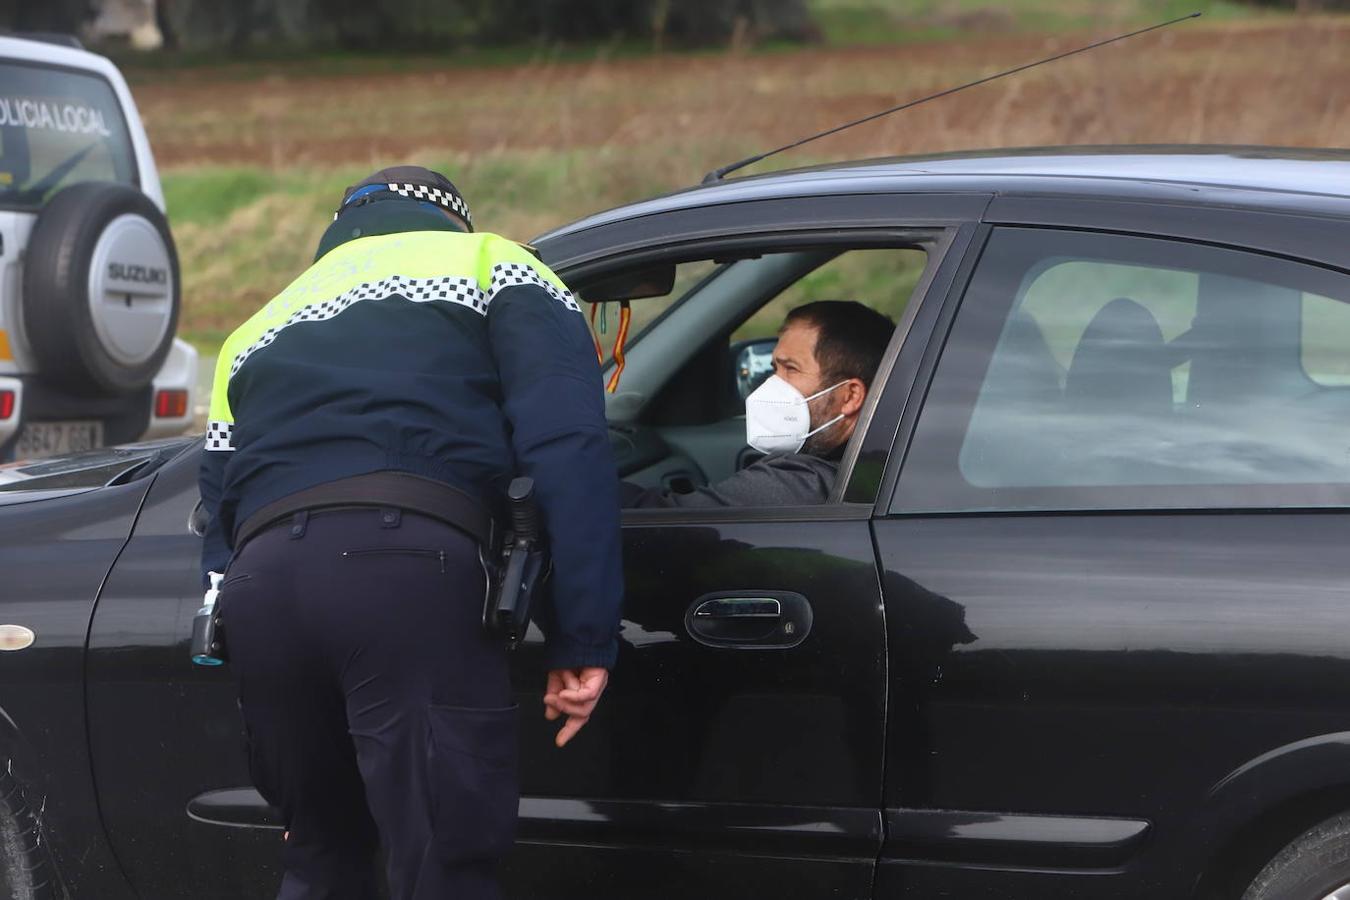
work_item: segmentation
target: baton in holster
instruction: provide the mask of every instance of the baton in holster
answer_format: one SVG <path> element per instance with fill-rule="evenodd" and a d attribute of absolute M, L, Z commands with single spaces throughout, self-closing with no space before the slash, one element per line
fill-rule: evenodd
<path fill-rule="evenodd" d="M 511 527 L 504 540 L 498 577 L 488 595 L 483 618 L 484 627 L 490 636 L 503 642 L 513 650 L 523 638 L 528 628 L 531 604 L 535 592 L 541 589 L 548 572 L 548 558 L 541 532 L 532 478 L 518 476 L 508 486 L 507 497 Z"/>

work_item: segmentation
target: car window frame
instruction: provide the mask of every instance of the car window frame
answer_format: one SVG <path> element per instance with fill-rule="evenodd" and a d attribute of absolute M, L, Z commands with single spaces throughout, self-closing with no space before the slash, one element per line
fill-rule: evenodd
<path fill-rule="evenodd" d="M 43 69 L 86 77 L 97 80 L 106 86 L 113 99 L 118 115 L 118 124 L 124 135 L 130 171 L 130 180 L 107 182 L 124 185 L 143 192 L 141 160 L 137 155 L 135 139 L 126 107 L 114 83 L 101 72 L 90 69 L 11 56 L 0 56 L 0 64 L 13 64 L 35 69 Z M 37 206 L 9 203 L 0 200 L 0 211 L 39 215 L 46 207 L 46 203 Z"/>
<path fill-rule="evenodd" d="M 936 272 L 956 241 L 956 229 L 951 227 L 895 226 L 768 233 L 749 238 L 698 242 L 681 246 L 681 258 L 693 254 L 704 259 L 713 250 L 742 254 L 754 251 L 769 253 L 824 249 L 838 244 L 841 253 L 863 249 L 922 249 L 927 256 L 924 271 L 916 285 L 874 381 L 882 385 L 881 390 L 871 391 L 838 469 L 840 474 L 829 499 L 823 504 L 711 508 L 670 507 L 623 510 L 624 524 L 712 521 L 793 521 L 835 519 L 863 519 L 871 517 L 876 497 L 858 501 L 844 501 L 861 446 L 871 428 L 873 414 L 891 381 L 881 379 L 890 372 L 935 279 Z M 602 372 L 607 379 L 614 369 L 611 361 Z M 780 287 L 785 290 L 798 278 Z M 748 320 L 758 308 L 746 314 Z M 644 256 L 643 263 L 655 261 Z"/>
<path fill-rule="evenodd" d="M 880 479 L 872 498 L 849 500 L 858 458 L 884 445 L 888 456 L 900 414 L 913 386 L 914 365 L 897 366 L 904 348 L 929 343 L 918 327 L 935 321 L 945 294 L 993 195 L 968 192 L 922 194 L 878 193 L 764 199 L 664 212 L 632 221 L 609 223 L 551 239 L 539 247 L 545 261 L 569 284 L 583 283 L 608 271 L 659 261 L 684 261 L 717 250 L 727 254 L 839 244 L 851 250 L 867 246 L 920 246 L 913 238 L 918 231 L 931 232 L 932 244 L 922 246 L 929 257 L 879 372 L 881 390 L 872 392 L 855 434 L 841 462 L 837 490 L 826 503 L 804 506 L 625 509 L 623 523 L 632 525 L 732 521 L 786 521 L 871 518 L 886 486 Z M 607 233 L 617 238 L 613 244 L 604 240 Z"/>
<path fill-rule="evenodd" d="M 999 488 L 1004 491 L 1075 492 L 1085 498 L 1083 503 L 1015 508 L 987 508 L 952 504 L 950 509 L 905 508 L 901 488 L 902 476 L 912 453 L 918 424 L 935 382 L 937 370 L 951 340 L 954 327 L 993 235 L 1000 229 L 1022 229 L 1117 238 L 1142 238 L 1180 246 L 1193 245 L 1210 250 L 1242 254 L 1255 261 L 1268 260 L 1275 265 L 1294 264 L 1341 278 L 1350 276 L 1349 270 L 1314 259 L 1296 257 L 1255 244 L 1237 244 L 1204 239 L 1198 236 L 1181 237 L 1166 229 L 1153 234 L 1107 227 L 1090 228 L 1042 221 L 1014 222 L 1002 220 L 981 225 L 981 235 L 971 250 L 956 285 L 947 298 L 939 328 L 935 329 L 915 391 L 917 398 L 902 423 L 877 503 L 878 517 L 936 517 L 1135 514 L 1196 514 L 1262 511 L 1284 513 L 1302 510 L 1333 513 L 1350 508 L 1350 485 L 1275 483 L 1260 485 L 1124 485 L 1071 487 Z M 1179 504 L 1110 502 L 1128 492 L 1149 492 L 1159 498 L 1182 490 L 1200 495 L 1207 492 L 1217 497 L 1235 492 L 1263 492 L 1270 495 L 1299 490 L 1332 489 L 1346 497 L 1345 503 L 1275 503 L 1267 496 L 1236 504 L 1194 503 Z"/>

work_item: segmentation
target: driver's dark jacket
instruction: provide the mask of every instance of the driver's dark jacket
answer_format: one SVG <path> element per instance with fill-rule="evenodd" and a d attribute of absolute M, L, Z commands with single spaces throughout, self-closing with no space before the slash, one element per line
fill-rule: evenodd
<path fill-rule="evenodd" d="M 224 571 L 236 528 L 264 505 L 304 489 L 375 471 L 405 472 L 442 481 L 478 497 L 489 508 L 499 507 L 504 486 L 517 474 L 533 477 L 554 561 L 550 603 L 540 604 L 537 617 L 548 633 L 548 667 L 611 666 L 615 660 L 622 584 L 617 477 L 607 434 L 600 369 L 585 320 L 563 283 L 521 246 L 491 234 L 467 234 L 445 227 L 449 220 L 433 211 L 417 231 L 406 230 L 418 213 L 407 201 L 385 201 L 342 215 L 343 239 L 226 341 L 220 357 L 200 478 L 201 496 L 212 519 L 203 554 L 204 571 Z"/>
<path fill-rule="evenodd" d="M 760 460 L 715 485 L 698 487 L 688 493 L 657 489 L 644 489 L 627 481 L 621 485 L 622 504 L 629 508 L 701 508 L 755 506 L 793 506 L 826 503 L 834 486 L 843 447 L 826 458 L 799 453 Z"/>

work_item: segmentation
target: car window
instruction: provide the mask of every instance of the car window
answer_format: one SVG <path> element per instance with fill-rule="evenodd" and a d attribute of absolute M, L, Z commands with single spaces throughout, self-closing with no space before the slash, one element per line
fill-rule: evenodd
<path fill-rule="evenodd" d="M 717 269 L 719 264 L 710 259 L 677 264 L 673 289 L 664 296 L 637 299 L 630 303 L 631 317 L 627 347 L 636 344 L 653 324 L 688 295 L 693 288 Z M 586 304 L 586 313 L 589 317 L 594 306 L 592 328 L 600 344 L 602 364 L 608 364 L 613 358 L 614 341 L 620 324 L 620 309 L 617 303 Z"/>
<path fill-rule="evenodd" d="M 98 76 L 11 61 L 0 61 L 0 156 L 0 205 L 12 208 L 37 209 L 59 188 L 81 181 L 135 182 L 133 158 L 129 136 L 112 86 Z"/>
<path fill-rule="evenodd" d="M 1233 250 L 1153 239 L 1011 228 L 995 231 L 967 292 L 926 400 L 894 502 L 903 511 L 1343 505 L 1350 496 L 1350 281 L 1330 270 Z"/>
<path fill-rule="evenodd" d="M 736 329 L 730 340 L 736 369 L 738 402 L 760 386 L 773 372 L 772 357 L 777 335 L 789 312 L 808 303 L 832 300 L 854 300 L 885 315 L 894 323 L 899 321 L 927 265 L 927 253 L 922 248 L 855 248 L 834 256 L 794 281 L 756 311 Z"/>
<path fill-rule="evenodd" d="M 842 305 L 815 310 L 817 315 L 832 317 L 837 337 L 830 364 L 837 367 L 878 366 L 928 261 L 922 247 L 848 248 L 827 246 L 748 254 L 723 263 L 656 328 L 646 344 L 633 354 L 627 380 L 620 388 L 646 400 L 638 415 L 618 420 L 616 458 L 622 478 L 639 487 L 688 494 L 714 488 L 718 494 L 681 504 L 742 507 L 795 505 L 824 502 L 853 435 L 861 435 L 862 411 L 858 405 L 839 413 L 844 393 L 832 394 L 813 380 L 824 376 L 814 371 L 796 386 L 804 394 L 820 394 L 810 406 L 802 452 L 820 461 L 803 462 L 783 477 L 756 472 L 732 484 L 738 473 L 761 459 L 764 453 L 747 445 L 746 398 L 772 374 L 778 334 L 790 310 L 821 300 L 850 301 L 873 311 Z M 797 370 L 785 362 L 784 379 L 793 384 Z M 630 407 L 618 401 L 610 406 L 627 414 Z"/>
<path fill-rule="evenodd" d="M 1350 308 L 1340 300 L 1305 292 L 1302 297 L 1301 363 L 1304 371 L 1310 380 L 1323 387 L 1350 387 Z"/>
<path fill-rule="evenodd" d="M 775 336 L 787 313 L 796 307 L 819 300 L 857 300 L 898 322 L 924 270 L 928 255 L 919 248 L 887 248 L 883 249 L 855 249 L 839 255 L 797 280 L 743 323 L 731 337 L 734 342 Z"/>

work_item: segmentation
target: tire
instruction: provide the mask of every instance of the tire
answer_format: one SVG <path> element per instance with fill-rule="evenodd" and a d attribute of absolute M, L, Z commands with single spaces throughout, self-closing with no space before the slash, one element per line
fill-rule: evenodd
<path fill-rule="evenodd" d="M 65 896 L 45 848 L 37 815 L 31 806 L 21 785 L 6 771 L 0 771 L 0 900 L 59 900 Z"/>
<path fill-rule="evenodd" d="M 1350 897 L 1350 814 L 1342 814 L 1327 820 L 1308 830 L 1291 842 L 1261 870 L 1243 895 L 1242 900 L 1345 900 Z"/>
<path fill-rule="evenodd" d="M 53 196 L 34 223 L 26 254 L 21 295 L 24 332 L 43 380 L 84 396 L 113 396 L 141 389 L 150 383 L 170 350 L 179 312 L 180 288 L 178 259 L 166 219 L 150 199 L 131 186 L 109 183 L 83 183 L 70 186 Z"/>

